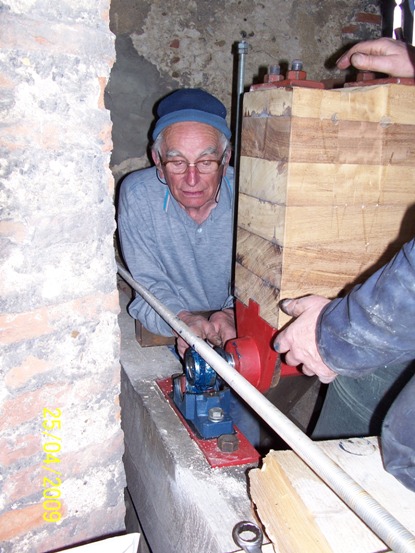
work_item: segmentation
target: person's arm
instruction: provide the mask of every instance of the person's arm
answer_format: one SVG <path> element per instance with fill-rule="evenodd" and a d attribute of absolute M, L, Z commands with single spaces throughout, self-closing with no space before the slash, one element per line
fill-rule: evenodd
<path fill-rule="evenodd" d="M 144 187 L 140 179 L 145 178 L 141 172 L 131 174 L 124 179 L 120 190 L 118 222 L 118 230 L 123 256 L 130 272 L 134 279 L 147 288 L 160 301 L 174 313 L 178 313 L 186 308 L 180 298 L 180 293 L 173 281 L 169 278 L 159 258 L 158 246 L 155 242 L 155 232 L 154 221 L 151 215 L 152 207 L 148 202 Z M 143 298 L 138 294 L 129 306 L 129 311 L 132 317 L 139 320 L 149 331 L 159 335 L 172 336 L 173 332 L 171 328 Z"/>
<path fill-rule="evenodd" d="M 404 362 L 415 358 L 415 241 L 412 240 L 403 247 L 391 262 L 375 273 L 363 284 L 355 287 L 346 297 L 330 301 L 318 296 L 310 296 L 294 300 L 285 300 L 282 304 L 283 311 L 298 318 L 275 338 L 275 348 L 281 353 L 286 353 L 286 363 L 296 365 L 303 363 L 305 374 L 317 374 L 322 382 L 330 382 L 338 374 L 358 377 L 373 371 L 382 366 L 398 362 Z"/>
<path fill-rule="evenodd" d="M 354 288 L 345 298 L 335 300 L 323 311 L 317 326 L 317 341 L 320 354 L 326 363 L 338 373 L 353 376 L 367 374 L 380 367 L 394 363 L 405 362 L 415 358 L 415 239 L 403 246 L 393 259 L 361 285 Z"/>
<path fill-rule="evenodd" d="M 352 47 L 337 60 L 337 65 L 339 69 L 345 69 L 352 65 L 357 69 L 383 73 L 395 77 L 414 77 L 415 71 L 415 48 L 403 42 L 384 37 L 379 39 L 361 42 Z"/>

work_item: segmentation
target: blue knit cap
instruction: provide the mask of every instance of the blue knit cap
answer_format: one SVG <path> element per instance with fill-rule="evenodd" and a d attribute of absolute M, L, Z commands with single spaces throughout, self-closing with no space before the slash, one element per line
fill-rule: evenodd
<path fill-rule="evenodd" d="M 155 126 L 152 136 L 154 141 L 162 130 L 175 123 L 193 121 L 207 124 L 214 127 L 230 139 L 231 133 L 226 122 L 226 116 L 227 112 L 225 107 L 216 97 L 201 89 L 179 89 L 170 94 L 160 102 L 157 110 L 157 114 L 159 118 Z"/>

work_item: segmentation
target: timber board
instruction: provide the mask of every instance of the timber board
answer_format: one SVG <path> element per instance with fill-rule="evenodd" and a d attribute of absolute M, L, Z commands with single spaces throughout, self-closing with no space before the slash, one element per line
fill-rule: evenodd
<path fill-rule="evenodd" d="M 312 532 L 318 531 L 329 545 L 329 549 L 320 549 L 334 553 L 376 553 L 390 550 L 356 514 L 339 499 L 333 491 L 292 451 L 272 451 L 264 459 L 262 468 L 251 470 L 249 474 L 250 492 L 261 520 L 264 525 L 277 553 L 300 553 L 313 550 L 309 540 L 311 535 L 304 531 L 304 519 L 312 520 L 313 525 Z M 377 438 L 353 438 L 318 443 L 319 447 L 408 530 L 415 533 L 415 494 L 406 488 L 383 469 Z"/>
<path fill-rule="evenodd" d="M 330 90 L 295 87 L 291 89 L 273 89 L 254 91 L 244 95 L 243 108 L 244 117 L 290 116 L 299 118 L 334 119 L 348 121 L 365 121 L 387 125 L 393 123 L 415 125 L 415 112 L 414 108 L 415 94 L 415 87 L 406 85 L 388 84 L 387 85 L 350 88 L 339 88 Z"/>
<path fill-rule="evenodd" d="M 336 118 L 324 120 L 309 118 L 294 118 L 280 117 L 256 118 L 243 118 L 241 155 L 285 163 L 289 162 L 306 163 L 347 164 L 415 166 L 415 146 L 413 142 L 413 129 L 411 125 L 399 124 L 381 125 L 375 122 L 359 121 L 343 121 Z"/>

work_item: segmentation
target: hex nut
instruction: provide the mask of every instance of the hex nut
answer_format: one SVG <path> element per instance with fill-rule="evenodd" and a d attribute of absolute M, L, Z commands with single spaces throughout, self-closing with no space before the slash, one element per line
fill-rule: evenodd
<path fill-rule="evenodd" d="M 236 434 L 223 434 L 218 437 L 217 442 L 219 449 L 224 453 L 231 453 L 237 451 L 239 448 L 239 440 Z"/>

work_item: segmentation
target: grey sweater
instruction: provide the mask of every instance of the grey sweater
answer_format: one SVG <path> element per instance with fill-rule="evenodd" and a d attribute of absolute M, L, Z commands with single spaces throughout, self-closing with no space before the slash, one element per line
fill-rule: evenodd
<path fill-rule="evenodd" d="M 230 292 L 231 280 L 232 237 L 233 169 L 229 167 L 223 179 L 218 204 L 211 212 L 207 220 L 199 225 L 183 210 L 170 194 L 168 187 L 157 180 L 156 169 L 152 167 L 132 173 L 125 178 L 121 186 L 119 203 L 118 228 L 123 256 L 134 279 L 147 288 L 169 309 L 176 315 L 182 310 L 193 311 L 210 311 L 232 306 L 233 302 Z M 139 320 L 151 332 L 167 336 L 173 334 L 171 328 L 138 294 L 129 307 L 130 315 Z"/>

